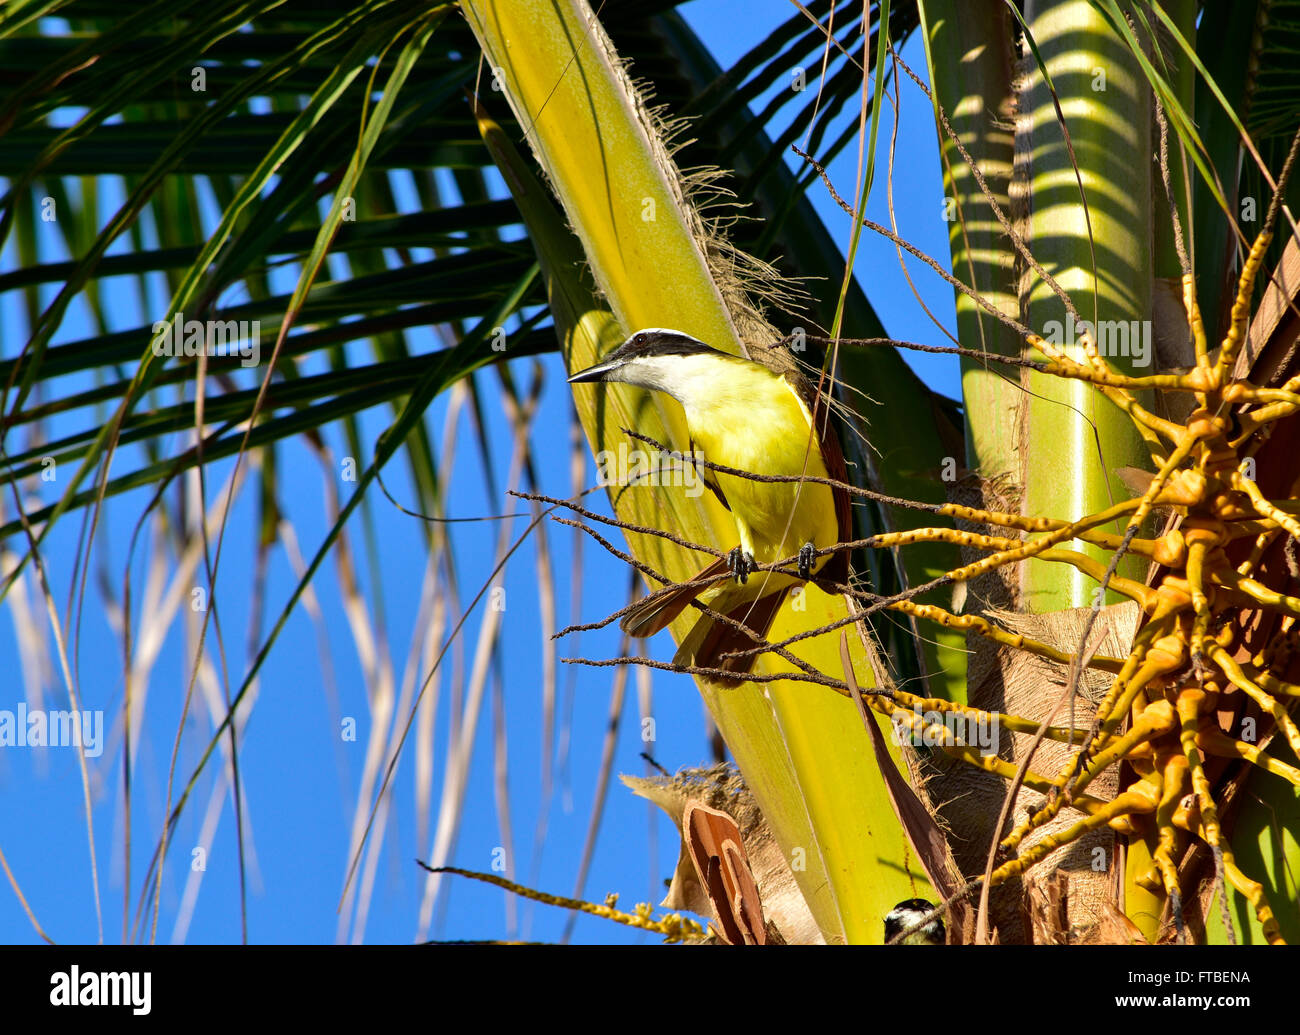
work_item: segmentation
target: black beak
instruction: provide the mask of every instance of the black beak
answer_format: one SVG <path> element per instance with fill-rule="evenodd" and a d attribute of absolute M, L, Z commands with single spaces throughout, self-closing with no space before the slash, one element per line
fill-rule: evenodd
<path fill-rule="evenodd" d="M 619 369 L 621 363 L 607 361 L 587 368 L 571 375 L 567 380 L 570 384 L 583 383 L 593 383 L 611 380 L 610 375 Z"/>

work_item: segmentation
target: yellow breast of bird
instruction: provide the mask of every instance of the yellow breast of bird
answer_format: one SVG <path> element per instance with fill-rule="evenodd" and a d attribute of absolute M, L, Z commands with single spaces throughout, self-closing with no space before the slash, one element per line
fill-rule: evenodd
<path fill-rule="evenodd" d="M 812 418 L 801 397 L 783 377 L 749 363 L 746 370 L 711 392 L 706 404 L 697 403 L 686 414 L 693 440 L 709 462 L 763 475 L 828 477 L 818 438 L 812 431 Z M 710 476 L 716 480 L 735 517 L 750 527 L 757 563 L 772 563 L 796 554 L 806 542 L 824 548 L 838 542 L 838 527 L 831 487 L 821 483 L 763 482 L 713 471 Z M 819 558 L 817 568 L 827 559 Z"/>

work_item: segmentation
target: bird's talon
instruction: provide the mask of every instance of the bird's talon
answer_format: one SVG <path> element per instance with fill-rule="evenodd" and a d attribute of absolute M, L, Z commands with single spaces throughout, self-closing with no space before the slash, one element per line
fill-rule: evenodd
<path fill-rule="evenodd" d="M 755 569 L 756 563 L 752 555 L 744 551 L 739 547 L 735 547 L 728 555 L 728 567 L 732 574 L 739 583 L 743 584 L 747 582 L 749 573 Z"/>
<path fill-rule="evenodd" d="M 806 581 L 810 579 L 812 574 L 812 568 L 816 555 L 816 550 L 813 543 L 808 542 L 801 549 L 798 555 L 798 570 L 800 577 Z"/>

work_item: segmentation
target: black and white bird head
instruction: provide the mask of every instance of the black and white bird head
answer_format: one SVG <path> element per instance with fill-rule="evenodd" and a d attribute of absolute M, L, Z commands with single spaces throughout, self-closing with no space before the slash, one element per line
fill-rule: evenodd
<path fill-rule="evenodd" d="M 934 912 L 935 906 L 927 900 L 916 898 L 903 901 L 894 906 L 884 919 L 885 940 L 887 944 L 920 945 L 942 945 L 946 943 L 946 929 L 941 916 L 936 915 L 922 924 L 925 917 Z"/>
<path fill-rule="evenodd" d="M 664 328 L 645 328 L 633 334 L 599 363 L 575 373 L 568 378 L 569 383 L 617 382 L 664 392 L 683 401 L 701 391 L 707 391 L 716 386 L 716 380 L 724 369 L 733 364 L 744 364 L 748 361 L 714 348 L 683 332 Z"/>

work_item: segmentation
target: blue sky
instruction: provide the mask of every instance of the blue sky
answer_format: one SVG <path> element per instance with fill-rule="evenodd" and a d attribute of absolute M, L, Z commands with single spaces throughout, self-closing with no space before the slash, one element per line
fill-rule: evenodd
<path fill-rule="evenodd" d="M 264 668 L 239 754 L 246 813 L 249 940 L 330 944 L 340 937 L 339 903 L 372 713 L 332 557 L 313 583 L 321 617 L 295 610 Z M 464 815 L 452 860 L 461 867 L 489 871 L 495 852 L 508 851 L 518 879 L 556 894 L 573 894 L 611 708 L 610 670 L 560 669 L 561 707 L 572 725 L 550 801 L 541 796 L 542 751 L 535 545 L 529 541 L 504 572 L 503 659 L 479 718 Z M 107 741 L 102 756 L 88 760 L 104 940 L 122 940 L 124 912 L 132 929 L 144 870 L 156 844 L 192 651 L 179 624 L 172 627 L 153 670 L 134 773 L 131 886 L 123 887 L 122 735 L 119 724 L 124 686 L 120 619 L 113 606 L 130 571 L 137 638 L 151 617 L 140 609 L 150 577 L 148 540 L 129 546 L 147 497 L 136 492 L 112 501 L 97 531 L 74 664 L 84 706 L 104 711 Z M 72 750 L 0 749 L 0 850 L 40 924 L 58 942 L 92 942 L 100 939 L 79 768 Z M 167 858 L 156 940 L 236 943 L 240 938 L 234 813 L 211 765 L 200 779 Z M 400 678 L 419 616 L 426 552 L 423 528 L 374 493 L 368 526 L 356 517 L 347 528 L 374 624 L 382 628 Z M 582 894 L 593 901 L 618 891 L 621 906 L 659 898 L 676 861 L 677 837 L 669 822 L 614 781 L 605 802 L 601 835 Z M 342 927 L 353 940 L 404 943 L 415 937 L 425 879 L 413 860 L 430 858 L 428 839 L 418 841 L 414 762 L 408 750 L 398 767 L 366 922 Z M 944 262 L 948 247 L 933 122 L 925 97 L 906 84 L 894 202 L 903 237 Z M 510 900 L 499 890 L 451 877 L 443 888 L 430 936 L 443 939 L 520 938 L 557 941 L 570 920 L 566 911 Z M 257 511 L 248 489 L 237 495 L 227 525 L 216 591 L 229 684 L 237 687 L 247 666 Z M 669 770 L 709 759 L 702 705 L 690 679 L 656 671 L 651 679 L 658 736 L 650 751 Z M 793 10 L 782 0 L 697 0 L 681 11 L 726 67 Z M 855 271 L 893 336 L 910 340 L 940 340 L 900 272 L 893 244 L 866 235 Z M 567 496 L 571 399 L 558 357 L 511 362 L 517 383 L 526 385 L 537 368 L 545 378 L 534 440 L 554 439 L 554 448 L 538 448 L 540 491 Z M 449 517 L 516 513 L 522 507 L 501 490 L 511 452 L 510 430 L 498 419 L 485 428 L 496 478 L 489 487 L 465 413 Z M 302 555 L 313 554 L 327 532 L 322 461 L 303 443 L 291 442 L 279 452 L 282 501 Z M 629 581 L 623 566 L 584 544 L 579 621 L 594 621 L 626 603 Z M 450 525 L 462 604 L 490 579 L 500 524 Z M 64 519 L 42 552 L 58 608 L 65 615 L 77 577 L 79 518 Z M 179 743 L 178 791 L 206 745 L 220 702 L 197 695 Z M 636 679 L 629 679 L 615 750 L 614 772 L 642 774 Z M 125 328 L 138 325 L 167 303 L 163 290 L 142 301 L 132 283 L 105 283 L 110 310 Z M 21 678 L 12 601 L 0 617 L 0 658 L 11 658 L 0 709 L 14 709 L 31 694 Z M 570 620 L 573 532 L 553 524 L 547 531 L 556 576 L 560 625 Z M 283 544 L 271 550 L 261 628 L 277 617 L 297 579 Z M 494 789 L 493 742 L 498 699 L 509 752 L 510 839 L 505 838 Z M 39 940 L 8 882 L 0 885 L 0 942 Z M 928 307 L 952 328 L 953 292 L 915 261 L 909 267 Z M 436 820 L 451 705 L 444 675 L 435 732 L 432 826 Z M 6 358 L 26 339 L 19 295 L 0 295 L 0 333 Z M 956 362 L 949 357 L 907 357 L 937 390 L 958 394 Z M 578 942 L 637 942 L 644 936 L 583 916 L 572 931 Z M 617 655 L 618 635 L 607 631 L 560 645 L 559 654 Z M 849 222 L 818 186 L 813 201 L 842 244 L 848 242 Z M 879 171 L 868 215 L 888 224 L 884 187 L 887 134 L 882 134 Z M 54 668 L 40 681 L 46 708 L 68 707 L 62 679 Z M 57 341 L 71 341 L 93 333 L 84 307 L 75 307 Z M 850 152 L 829 170 L 843 193 L 852 193 L 857 152 Z M 387 467 L 385 484 L 404 503 L 413 499 L 402 461 Z M 367 451 L 388 423 L 388 413 L 373 412 L 360 422 Z M 215 462 L 206 473 L 210 508 L 233 465 Z M 485 608 L 480 604 L 466 622 L 464 652 L 468 666 Z M 428 422 L 440 449 L 449 399 L 435 402 Z M 186 898 L 198 850 L 208 845 L 193 904 Z M 336 430 L 328 438 L 334 463 L 348 452 Z M 903 53 L 918 72 L 925 65 L 915 40 Z M 0 273 L 18 262 L 12 242 L 0 256 Z M 548 822 L 540 857 L 533 852 L 541 814 Z M 440 343 L 426 330 L 411 340 L 430 351 Z M 348 717 L 359 726 L 355 742 L 339 736 Z M 663 636 L 649 648 L 659 658 L 672 653 Z M 329 671 L 322 667 L 321 642 L 329 643 Z M 53 501 L 58 481 L 38 491 Z"/>

